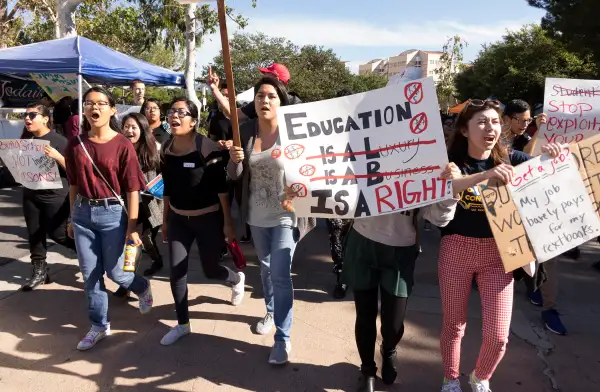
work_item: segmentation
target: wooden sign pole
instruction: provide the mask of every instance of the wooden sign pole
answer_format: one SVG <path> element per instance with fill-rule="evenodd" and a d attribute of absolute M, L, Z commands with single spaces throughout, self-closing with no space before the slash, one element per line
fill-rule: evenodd
<path fill-rule="evenodd" d="M 233 135 L 233 142 L 235 146 L 242 148 L 239 131 L 239 121 L 237 111 L 235 87 L 232 66 L 229 41 L 226 20 L 226 15 L 225 0 L 217 0 L 219 24 L 222 47 L 222 51 L 224 62 L 224 69 L 225 71 L 229 97 L 230 117 Z"/>

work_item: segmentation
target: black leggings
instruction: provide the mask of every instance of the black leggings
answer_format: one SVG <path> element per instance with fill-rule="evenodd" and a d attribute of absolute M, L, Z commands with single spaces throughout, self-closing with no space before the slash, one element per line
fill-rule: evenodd
<path fill-rule="evenodd" d="M 391 295 L 384 289 L 375 288 L 370 290 L 362 291 L 354 291 L 354 297 L 356 312 L 355 337 L 357 346 L 361 360 L 361 371 L 365 374 L 374 377 L 377 369 L 374 358 L 375 352 L 375 345 L 377 336 L 376 323 L 378 308 L 378 294 L 381 293 L 381 323 L 382 349 L 385 355 L 389 355 L 395 352 L 397 344 L 399 343 L 404 333 L 404 321 L 408 298 L 402 298 Z"/>
<path fill-rule="evenodd" d="M 223 217 L 221 211 L 213 212 L 200 216 L 188 217 L 182 216 L 171 211 L 168 216 L 167 228 L 170 258 L 170 282 L 179 324 L 187 324 L 189 320 L 187 279 L 189 254 L 194 240 L 196 240 L 204 274 L 209 279 L 226 281 L 229 274 L 227 269 L 219 264 L 222 246 L 224 242 L 223 225 Z"/>
<path fill-rule="evenodd" d="M 58 244 L 70 249 L 75 250 L 75 241 L 67 236 L 67 220 L 69 216 L 69 197 L 55 197 L 45 198 L 36 194 L 30 190 L 24 190 L 23 197 L 23 210 L 28 233 L 28 238 L 31 255 L 31 260 L 33 264 L 41 264 L 46 262 L 47 248 L 47 235 Z"/>

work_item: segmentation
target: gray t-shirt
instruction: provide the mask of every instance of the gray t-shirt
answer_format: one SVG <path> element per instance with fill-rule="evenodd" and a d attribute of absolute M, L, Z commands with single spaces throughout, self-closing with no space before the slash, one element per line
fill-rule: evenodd
<path fill-rule="evenodd" d="M 252 226 L 265 227 L 274 227 L 280 225 L 294 225 L 294 214 L 284 210 L 281 205 L 284 194 L 284 171 L 282 159 L 277 159 L 272 156 L 273 151 L 277 149 L 280 150 L 280 146 L 276 144 L 268 150 L 260 152 L 253 151 L 249 159 L 249 164 L 251 172 L 249 192 L 249 214 L 247 223 Z"/>

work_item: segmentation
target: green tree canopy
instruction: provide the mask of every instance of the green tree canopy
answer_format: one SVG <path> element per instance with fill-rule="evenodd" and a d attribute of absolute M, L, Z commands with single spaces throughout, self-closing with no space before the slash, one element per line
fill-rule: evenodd
<path fill-rule="evenodd" d="M 248 34 L 236 33 L 230 42 L 233 72 L 235 79 L 235 86 L 237 91 L 244 91 L 252 87 L 262 75 L 259 68 L 268 66 L 274 62 L 281 63 L 287 66 L 291 75 L 289 90 L 298 95 L 303 101 L 308 102 L 332 98 L 336 96 L 339 91 L 345 89 L 357 92 L 367 91 L 385 86 L 387 82 L 386 78 L 378 75 L 361 76 L 353 75 L 335 53 L 330 49 L 309 45 L 302 47 L 296 45 L 284 38 L 270 37 L 262 33 Z M 214 58 L 212 67 L 223 79 L 225 74 L 224 70 L 222 53 Z M 208 66 L 204 69 L 206 75 Z"/>
<path fill-rule="evenodd" d="M 489 45 L 484 45 L 478 57 L 470 67 L 457 76 L 456 85 L 459 96 L 463 101 L 469 98 L 483 98 L 494 96 L 503 101 L 520 98 L 532 104 L 543 102 L 545 77 L 574 78 L 593 78 L 597 73 L 596 67 L 590 57 L 582 57 L 567 50 L 564 45 L 548 36 L 546 32 L 538 25 L 529 25 L 516 32 L 510 32 L 504 36 L 502 41 Z"/>
<path fill-rule="evenodd" d="M 592 54 L 597 65 L 600 66 L 600 34 L 598 33 L 600 29 L 600 1 L 596 0 L 527 0 L 529 4 L 537 8 L 543 9 L 547 12 L 541 22 L 541 27 L 548 31 L 550 36 L 566 44 L 568 49 L 584 56 Z"/>

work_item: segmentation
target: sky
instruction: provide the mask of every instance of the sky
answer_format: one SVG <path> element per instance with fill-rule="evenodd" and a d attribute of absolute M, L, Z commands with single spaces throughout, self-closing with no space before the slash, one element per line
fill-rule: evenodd
<path fill-rule="evenodd" d="M 375 58 L 387 58 L 408 49 L 441 50 L 447 38 L 457 34 L 466 39 L 469 44 L 465 51 L 465 62 L 475 60 L 482 44 L 498 41 L 509 30 L 516 30 L 525 24 L 539 23 L 544 12 L 528 5 L 526 0 L 505 0 L 497 4 L 479 0 L 463 0 L 459 1 L 441 0 L 259 0 L 256 8 L 252 8 L 250 0 L 227 0 L 227 4 L 250 20 L 245 32 L 262 32 L 269 36 L 284 37 L 298 45 L 312 44 L 332 48 L 341 60 L 350 62 L 348 67 L 356 73 L 359 65 Z M 208 38 L 198 51 L 197 70 L 210 63 L 219 52 L 221 45 L 218 34 Z M 229 35 L 235 31 L 234 25 L 228 18 Z"/>

